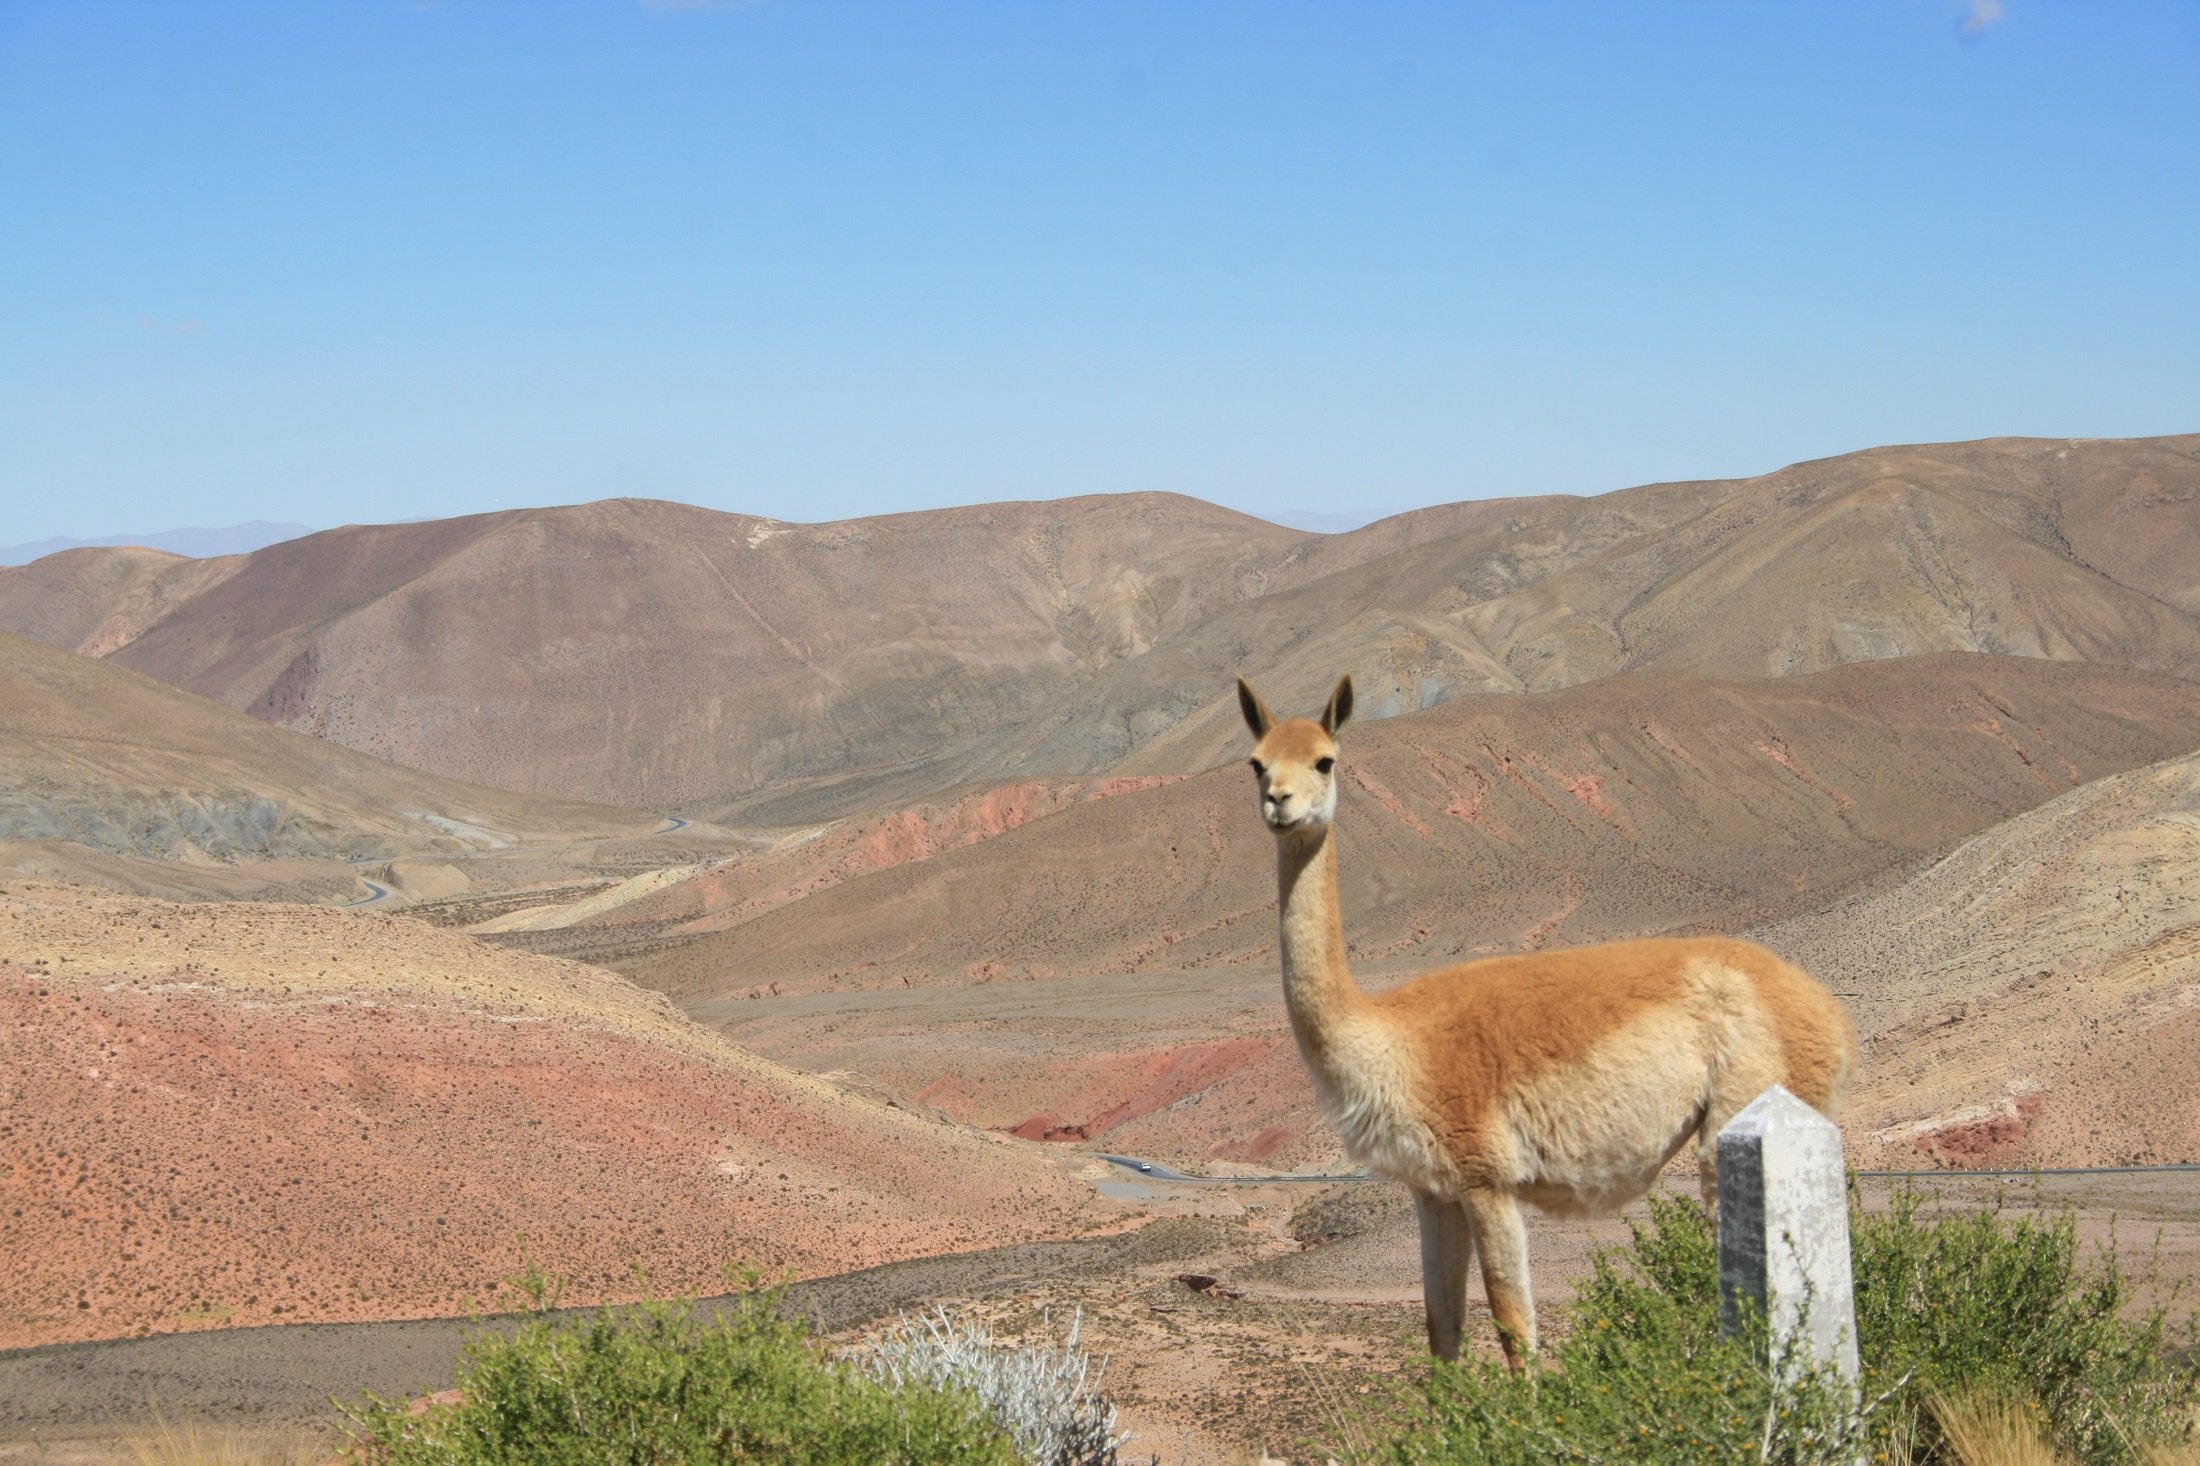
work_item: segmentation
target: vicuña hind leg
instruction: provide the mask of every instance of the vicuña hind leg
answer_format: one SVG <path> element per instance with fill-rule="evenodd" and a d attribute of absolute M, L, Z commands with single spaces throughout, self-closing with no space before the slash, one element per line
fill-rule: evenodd
<path fill-rule="evenodd" d="M 1431 1352 L 1444 1360 L 1458 1359 L 1465 1311 L 1465 1284 L 1474 1249 L 1474 1237 L 1465 1211 L 1456 1198 L 1415 1191 L 1414 1197 L 1418 1215 L 1427 1330 Z"/>
<path fill-rule="evenodd" d="M 1487 1188 L 1468 1191 L 1463 1203 L 1480 1251 L 1485 1290 L 1509 1367 L 1520 1371 L 1538 1345 L 1524 1223 L 1518 1200 L 1508 1193 Z"/>
<path fill-rule="evenodd" d="M 1717 1136 L 1734 1117 L 1779 1080 L 1779 1071 L 1768 1063 L 1731 1068 L 1716 1077 L 1697 1135 L 1699 1188 L 1706 1211 L 1715 1214 L 1717 1201 Z"/>

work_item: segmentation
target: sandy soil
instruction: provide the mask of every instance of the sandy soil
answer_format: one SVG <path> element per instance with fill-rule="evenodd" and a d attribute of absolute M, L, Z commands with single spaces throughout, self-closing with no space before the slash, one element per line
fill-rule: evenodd
<path fill-rule="evenodd" d="M 1082 1231 L 1099 1223 L 1089 1191 L 1048 1155 L 870 1100 L 742 1053 L 616 976 L 572 963 L 498 953 L 403 919 L 270 904 L 183 905 L 41 888 L 0 892 L 0 1256 L 0 1346 L 260 1323 L 464 1314 L 495 1300 L 527 1259 L 571 1280 L 571 1302 L 723 1288 L 726 1268 L 749 1264 L 813 1275 L 900 1258 Z"/>

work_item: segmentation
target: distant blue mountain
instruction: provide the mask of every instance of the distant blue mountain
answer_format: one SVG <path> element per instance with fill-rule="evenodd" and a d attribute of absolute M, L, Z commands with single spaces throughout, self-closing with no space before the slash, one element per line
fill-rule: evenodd
<path fill-rule="evenodd" d="M 21 565 L 64 550 L 88 547 L 142 546 L 196 558 L 243 553 L 315 532 L 307 525 L 256 522 L 224 528 L 184 528 L 143 535 L 120 535 L 95 539 L 57 538 L 41 542 L 0 547 L 0 565 Z"/>
<path fill-rule="evenodd" d="M 1286 527 L 1324 534 L 1344 533 L 1405 511 L 1394 507 L 1341 513 L 1312 511 L 1251 512 L 1257 517 Z"/>

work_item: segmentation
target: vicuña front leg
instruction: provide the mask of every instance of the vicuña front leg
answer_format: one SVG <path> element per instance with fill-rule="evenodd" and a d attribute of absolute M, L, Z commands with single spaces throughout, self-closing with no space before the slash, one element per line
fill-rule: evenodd
<path fill-rule="evenodd" d="M 1507 1193 L 1486 1188 L 1469 1190 L 1463 1202 L 1481 1255 L 1485 1291 L 1509 1366 L 1519 1372 L 1538 1345 L 1524 1222 L 1517 1199 Z"/>
<path fill-rule="evenodd" d="M 1465 1284 L 1474 1249 L 1474 1237 L 1462 1205 L 1454 1198 L 1415 1191 L 1414 1198 L 1418 1214 L 1425 1307 L 1429 1347 L 1438 1358 L 1455 1361 L 1459 1355 L 1465 1312 Z"/>

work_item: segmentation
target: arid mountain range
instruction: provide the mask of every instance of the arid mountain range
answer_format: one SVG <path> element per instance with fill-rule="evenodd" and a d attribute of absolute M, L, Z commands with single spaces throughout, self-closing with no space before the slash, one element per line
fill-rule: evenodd
<path fill-rule="evenodd" d="M 1136 496 L 945 511 L 823 526 L 799 526 L 633 499 L 417 524 L 332 530 L 226 562 L 147 563 L 144 552 L 79 550 L 9 574 L 0 585 L 0 626 L 58 645 L 90 650 L 268 721 L 451 777 L 652 807 L 693 805 L 781 780 L 895 767 L 964 741 L 1066 689 L 1076 676 L 1141 652 L 1259 587 L 1261 573 L 1307 536 L 1184 499 Z M 94 579 L 111 582 L 102 602 L 73 588 Z M 105 564 L 107 553 L 131 556 L 126 575 Z"/>
<path fill-rule="evenodd" d="M 823 525 L 793 525 L 633 499 L 418 524 L 338 529 L 218 562 L 180 561 L 139 550 L 77 550 L 0 574 L 0 628 L 116 661 L 269 721 L 467 782 L 762 823 L 792 823 L 900 803 L 985 778 L 1191 772 L 1216 762 L 1229 738 L 1228 676 L 1247 672 L 1287 703 L 1310 702 L 1336 670 L 1357 671 L 1368 716 L 1418 709 L 1473 691 L 1547 691 L 1626 671 L 1765 677 L 1938 651 L 1982 651 L 2190 673 L 2200 669 L 2200 591 L 2186 546 L 2200 539 L 2200 436 L 2130 441 L 2010 440 L 1859 452 L 1745 480 L 1650 486 L 1595 497 L 1473 502 L 1421 511 L 1338 536 L 1311 536 L 1170 495 L 1133 495 L 959 509 Z"/>
<path fill-rule="evenodd" d="M 2200 1031 L 2200 435 L 2133 442 L 2021 440 L 1870 450 L 1749 479 L 1445 506 L 1322 537 L 1159 494 L 1002 505 L 808 527 L 637 500 L 321 533 L 223 560 L 80 548 L 0 573 L 0 1245 L 41 1262 L 0 1285 L 0 1346 L 234 1325 L 465 1313 L 530 1255 L 575 1280 L 569 1302 L 632 1294 L 637 1260 L 659 1288 L 706 1292 L 730 1261 L 822 1273 L 942 1251 L 1140 1226 L 1149 1197 L 1095 1190 L 1101 1148 L 1189 1165 L 1326 1169 L 1340 1160 L 1286 1029 L 1276 987 L 1273 843 L 1258 822 L 1231 677 L 1248 674 L 1278 710 L 1309 710 L 1349 670 L 1362 707 L 1343 744 L 1343 903 L 1352 959 L 1371 988 L 1462 957 L 1662 931 L 1747 931 L 1814 967 L 1848 1002 L 1868 1047 L 1847 1130 L 1855 1159 L 1938 1165 L 2200 1158 L 2189 1075 Z M 1372 1285 L 1248 1203 L 1227 1229 L 1333 1303 L 1404 1305 L 1412 1282 Z"/>

